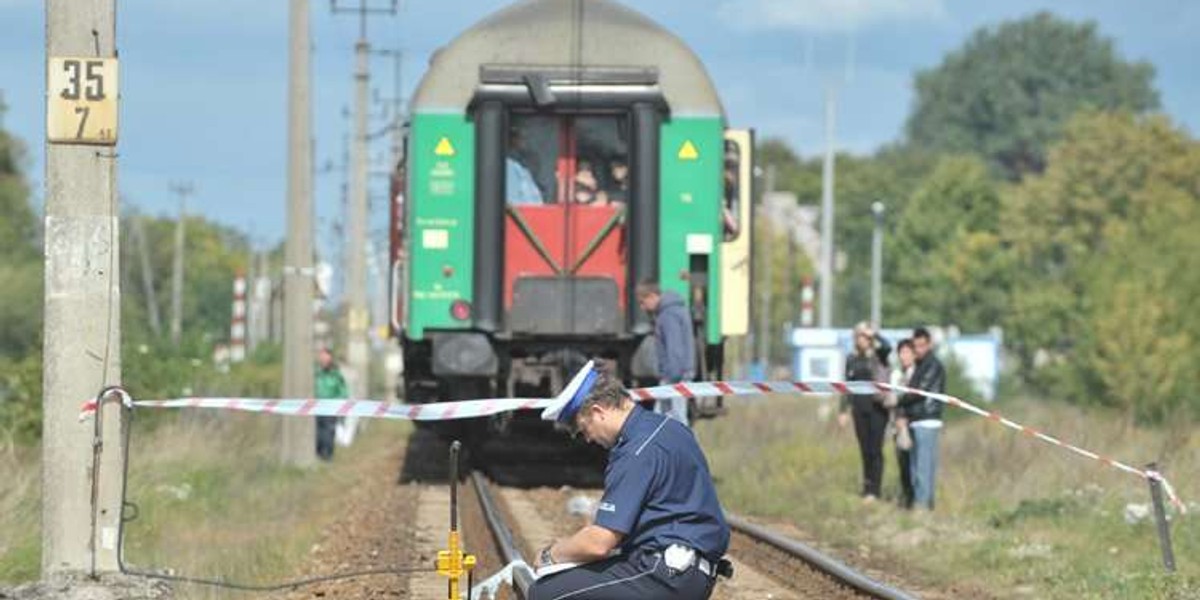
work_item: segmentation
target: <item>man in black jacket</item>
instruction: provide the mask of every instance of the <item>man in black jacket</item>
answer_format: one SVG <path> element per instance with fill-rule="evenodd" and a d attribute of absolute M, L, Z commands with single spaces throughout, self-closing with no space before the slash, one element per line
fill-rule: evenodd
<path fill-rule="evenodd" d="M 938 439 L 943 423 L 941 418 L 943 407 L 942 402 L 918 394 L 908 393 L 901 398 L 899 404 L 902 413 L 907 419 L 913 442 L 910 458 L 911 477 L 914 490 L 913 506 L 931 511 L 934 504 L 936 473 L 938 464 Z M 927 329 L 921 327 L 914 330 L 912 337 L 917 363 L 907 387 L 937 393 L 944 393 L 946 376 L 944 367 L 934 354 L 931 336 Z"/>

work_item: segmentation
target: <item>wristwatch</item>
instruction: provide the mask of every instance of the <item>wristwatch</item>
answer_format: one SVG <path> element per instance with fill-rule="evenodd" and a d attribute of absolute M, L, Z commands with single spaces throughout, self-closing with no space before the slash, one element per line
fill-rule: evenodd
<path fill-rule="evenodd" d="M 552 555 L 551 551 L 553 544 L 550 544 L 542 549 L 539 555 L 539 562 L 543 565 L 551 565 L 556 563 Z"/>

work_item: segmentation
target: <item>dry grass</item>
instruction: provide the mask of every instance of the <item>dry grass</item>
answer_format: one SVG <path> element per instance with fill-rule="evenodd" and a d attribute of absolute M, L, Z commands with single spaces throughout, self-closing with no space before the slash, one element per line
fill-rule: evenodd
<path fill-rule="evenodd" d="M 176 413 L 147 428 L 145 422 L 136 424 L 132 441 L 128 500 L 137 504 L 139 516 L 125 528 L 125 563 L 139 569 L 260 584 L 293 577 L 313 543 L 338 515 L 338 502 L 362 474 L 353 468 L 357 458 L 372 453 L 399 451 L 410 428 L 407 424 L 373 423 L 351 449 L 339 448 L 334 462 L 308 471 L 280 466 L 277 459 L 278 418 L 239 414 Z M 28 545 L 6 548 L 8 541 L 0 542 L 0 581 L 17 582 L 37 578 L 40 556 L 37 544 L 38 474 L 36 460 L 9 461 L 0 466 L 0 477 L 26 485 L 0 491 L 0 529 L 6 533 L 3 539 L 29 540 Z M 228 598 L 231 594 L 208 588 L 190 586 L 181 588 L 187 598 Z M 10 508 L 15 506 L 25 511 L 25 518 Z"/>
<path fill-rule="evenodd" d="M 0 488 L 0 581 L 24 581 L 37 578 L 40 567 L 40 541 L 37 528 L 40 518 L 40 456 L 35 449 L 13 447 L 0 454 L 0 480 L 6 482 Z"/>
<path fill-rule="evenodd" d="M 753 404 L 736 404 L 730 418 L 700 425 L 699 433 L 719 482 L 722 500 L 731 510 L 790 521 L 814 535 L 845 559 L 914 574 L 914 583 L 944 587 L 958 585 L 988 589 L 1001 598 L 1200 598 L 1200 529 L 1195 516 L 1175 519 L 1173 532 L 1180 573 L 1174 577 L 1163 576 L 1153 523 L 1127 524 L 1123 518 L 1125 504 L 1149 502 L 1146 482 L 966 414 L 952 415 L 942 438 L 937 511 L 931 515 L 913 515 L 884 502 L 864 507 L 857 498 L 859 465 L 853 433 L 818 421 L 815 399 L 776 398 Z M 1023 402 L 1001 407 L 1005 414 L 1077 444 L 1138 465 L 1158 459 L 1184 499 L 1200 500 L 1200 483 L 1190 478 L 1200 468 L 1199 445 L 1174 431 L 1129 429 L 1118 416 L 1099 412 L 1089 413 L 1061 405 Z M 895 460 L 888 450 L 884 494 L 895 496 L 898 489 Z"/>

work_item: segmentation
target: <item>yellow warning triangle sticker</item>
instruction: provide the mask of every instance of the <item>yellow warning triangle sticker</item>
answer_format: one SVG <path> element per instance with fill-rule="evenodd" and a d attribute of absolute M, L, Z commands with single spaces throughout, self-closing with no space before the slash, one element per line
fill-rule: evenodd
<path fill-rule="evenodd" d="M 436 146 L 434 150 L 435 155 L 440 156 L 455 156 L 455 151 L 448 137 L 442 137 Z"/>
<path fill-rule="evenodd" d="M 699 156 L 698 150 L 690 140 L 686 140 L 679 149 L 678 154 L 678 158 L 681 160 L 697 160 Z"/>

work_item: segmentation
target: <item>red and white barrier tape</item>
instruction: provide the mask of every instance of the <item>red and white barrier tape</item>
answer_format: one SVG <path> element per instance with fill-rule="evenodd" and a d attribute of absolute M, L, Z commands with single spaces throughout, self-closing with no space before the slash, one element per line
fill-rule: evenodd
<path fill-rule="evenodd" d="M 201 408 L 242 411 L 291 416 L 345 416 L 423 421 L 435 421 L 483 417 L 510 411 L 544 408 L 555 400 L 551 398 L 498 398 L 424 404 L 409 404 L 347 399 L 271 399 L 249 398 L 192 398 L 161 400 L 133 400 L 122 392 L 122 403 L 131 408 Z M 80 415 L 81 421 L 96 411 L 96 399 L 85 402 Z"/>
<path fill-rule="evenodd" d="M 165 400 L 136 401 L 120 388 L 112 388 L 126 406 L 150 408 L 203 408 L 244 411 L 293 416 L 350 416 L 421 421 L 434 421 L 484 417 L 510 411 L 544 409 L 561 400 L 554 398 L 498 398 L 423 404 L 390 403 L 368 400 L 328 399 L 193 398 Z M 1186 513 L 1186 508 L 1167 479 L 1157 471 L 1140 469 L 1069 443 L 952 396 L 883 383 L 856 381 L 847 382 L 825 381 L 776 381 L 762 382 L 715 381 L 711 382 L 688 382 L 627 390 L 628 397 L 637 401 L 724 396 L 759 396 L 771 394 L 839 395 L 846 394 L 872 394 L 892 392 L 917 394 L 963 409 L 1035 438 L 1135 476 L 1160 482 L 1172 505 L 1181 513 Z M 83 405 L 80 421 L 95 412 L 97 403 L 94 398 Z"/>

